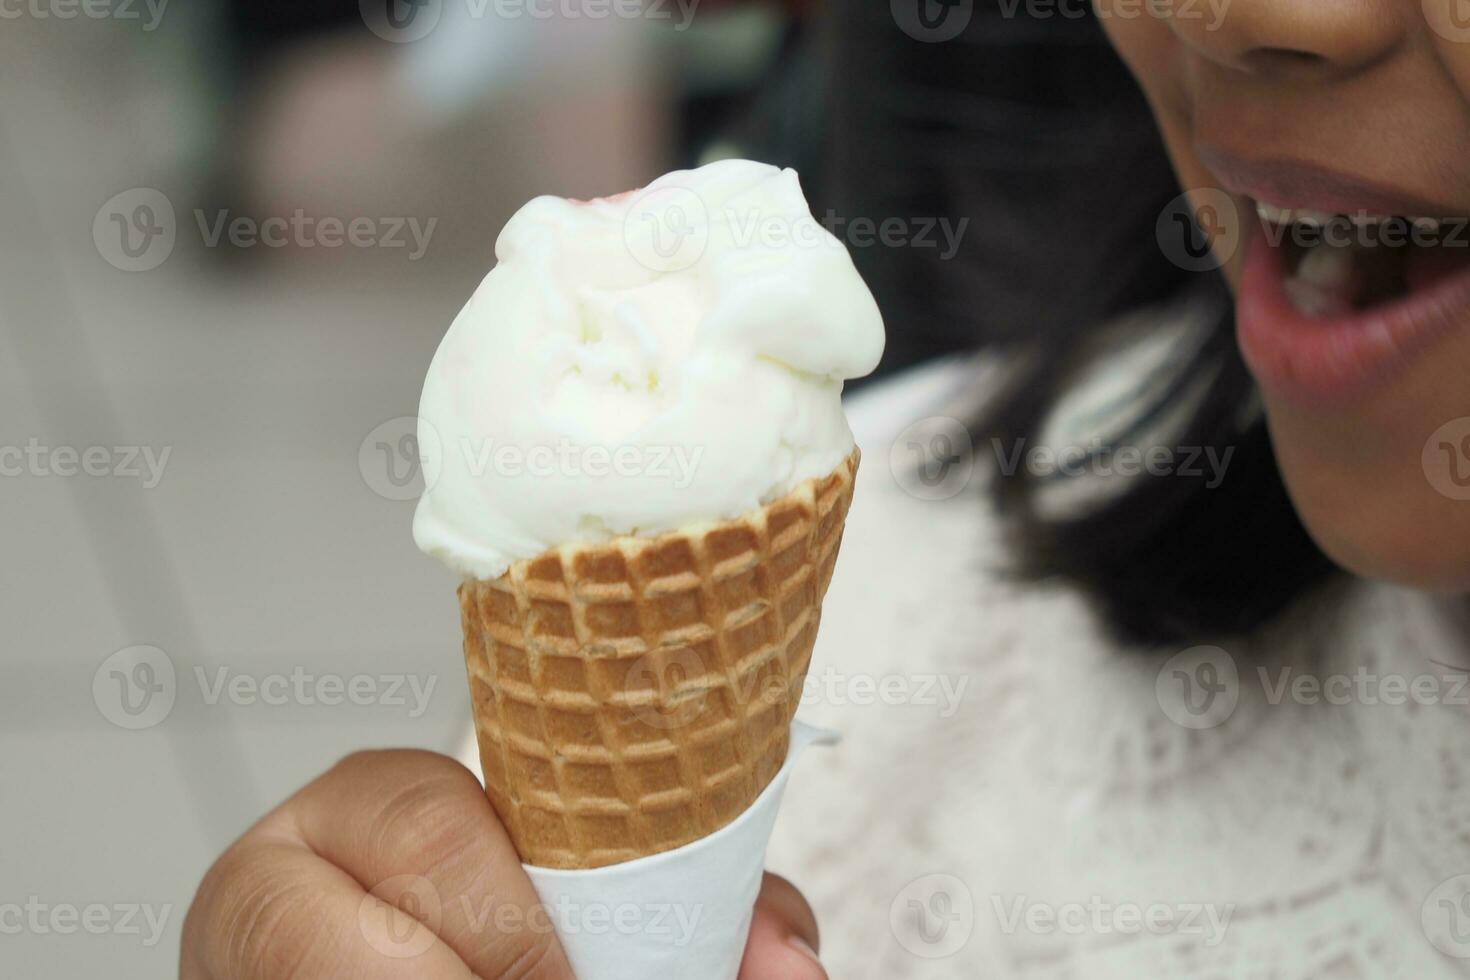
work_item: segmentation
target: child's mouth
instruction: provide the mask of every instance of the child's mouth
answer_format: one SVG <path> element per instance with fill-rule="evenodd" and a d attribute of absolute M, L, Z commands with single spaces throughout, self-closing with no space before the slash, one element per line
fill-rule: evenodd
<path fill-rule="evenodd" d="M 1348 214 L 1289 208 L 1258 200 L 1241 276 L 1237 327 L 1245 356 L 1263 386 L 1302 400 L 1339 403 L 1363 396 L 1423 353 L 1434 340 L 1458 327 L 1470 326 L 1470 219 L 1454 217 L 1383 216 L 1361 211 Z"/>

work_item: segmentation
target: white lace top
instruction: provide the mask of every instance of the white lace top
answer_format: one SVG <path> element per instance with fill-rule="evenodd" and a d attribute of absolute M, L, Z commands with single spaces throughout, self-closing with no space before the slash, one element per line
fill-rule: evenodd
<path fill-rule="evenodd" d="M 966 489 L 946 499 L 919 499 L 890 468 L 890 447 L 910 422 L 941 413 L 974 368 L 953 362 L 908 374 L 855 397 L 849 409 L 865 456 L 838 569 L 827 603 L 802 718 L 844 732 L 844 745 L 804 761 L 789 790 L 769 862 L 805 890 L 822 919 L 824 963 L 842 980 L 921 978 L 1435 978 L 1470 975 L 1470 635 L 1459 617 L 1468 604 L 1384 586 L 1345 585 L 1254 642 L 1185 651 L 1119 650 L 1103 641 L 1085 605 L 1073 594 L 1008 583 L 999 574 L 1007 553 L 979 493 L 979 467 Z"/>

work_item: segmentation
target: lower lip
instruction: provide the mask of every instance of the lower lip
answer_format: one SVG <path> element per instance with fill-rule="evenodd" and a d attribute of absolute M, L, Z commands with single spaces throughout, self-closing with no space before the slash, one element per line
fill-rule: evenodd
<path fill-rule="evenodd" d="M 1285 253 L 1272 245 L 1260 220 L 1250 220 L 1237 306 L 1237 336 L 1247 364 L 1264 390 L 1307 404 L 1339 405 L 1363 400 L 1425 354 L 1435 341 L 1458 327 L 1470 326 L 1470 270 L 1458 272 L 1392 301 L 1346 315 L 1319 319 L 1304 315 L 1293 306 L 1285 292 Z"/>

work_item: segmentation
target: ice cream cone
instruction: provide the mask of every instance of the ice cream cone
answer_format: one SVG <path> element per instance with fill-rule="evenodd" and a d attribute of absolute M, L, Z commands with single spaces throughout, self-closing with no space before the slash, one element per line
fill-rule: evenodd
<path fill-rule="evenodd" d="M 487 794 L 525 863 L 548 868 L 597 868 L 681 847 L 723 828 L 748 808 L 781 768 L 853 491 L 856 449 L 837 469 L 740 518 L 646 538 L 623 536 L 603 544 L 565 546 L 514 564 L 496 580 L 468 580 L 459 588 L 467 664 Z"/>

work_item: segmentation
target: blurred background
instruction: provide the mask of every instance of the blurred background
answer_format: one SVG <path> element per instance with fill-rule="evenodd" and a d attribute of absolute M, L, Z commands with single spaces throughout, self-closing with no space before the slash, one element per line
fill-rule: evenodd
<path fill-rule="evenodd" d="M 1173 188 L 1141 102 L 1089 16 L 1016 17 L 1014 3 L 919 0 L 912 10 L 860 0 L 752 3 L 707 0 L 2 0 L 0 7 L 0 606 L 5 629 L 0 664 L 0 904 L 39 909 L 39 924 L 16 931 L 0 916 L 0 974 L 7 976 L 170 976 L 192 890 L 214 856 L 270 806 L 352 749 L 403 744 L 459 753 L 469 728 L 453 577 L 416 551 L 408 529 L 418 486 L 410 431 L 425 368 L 445 328 L 492 263 L 495 234 L 516 207 L 538 193 L 590 197 L 642 185 L 661 172 L 733 155 L 798 167 L 816 215 L 840 233 L 881 301 L 891 338 L 880 376 L 941 356 L 1093 321 L 1163 287 L 1107 266 L 1129 241 L 1146 241 Z M 106 906 L 109 929 L 49 918 L 49 908 Z M 885 218 L 902 221 L 901 242 L 872 234 Z M 124 906 L 139 906 L 131 933 L 120 924 Z"/>

